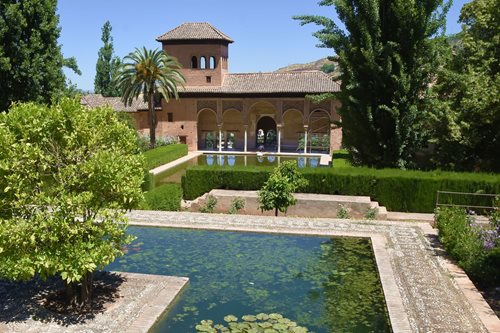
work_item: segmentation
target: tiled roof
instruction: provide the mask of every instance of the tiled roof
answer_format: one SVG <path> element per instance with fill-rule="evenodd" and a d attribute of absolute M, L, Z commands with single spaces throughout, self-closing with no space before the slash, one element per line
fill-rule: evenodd
<path fill-rule="evenodd" d="M 148 106 L 147 103 L 143 102 L 142 98 L 134 99 L 130 106 L 126 105 L 122 102 L 120 97 L 104 97 L 100 94 L 90 94 L 82 96 L 81 100 L 81 104 L 85 106 L 92 107 L 98 107 L 107 105 L 111 107 L 116 111 L 129 112 L 134 112 L 138 110 L 147 110 Z"/>
<path fill-rule="evenodd" d="M 185 23 L 173 29 L 158 37 L 156 40 L 160 42 L 163 41 L 186 40 L 222 40 L 231 43 L 234 41 L 225 34 L 211 25 L 211 24 L 204 22 L 199 23 Z"/>
<path fill-rule="evenodd" d="M 332 93 L 340 91 L 340 87 L 339 83 L 335 82 L 326 74 L 320 71 L 302 71 L 298 72 L 272 73 L 255 73 L 233 74 L 225 74 L 222 86 L 186 86 L 184 90 L 180 89 L 179 91 L 189 94 L 200 93 L 229 94 L 288 94 L 286 93 L 299 94 Z"/>

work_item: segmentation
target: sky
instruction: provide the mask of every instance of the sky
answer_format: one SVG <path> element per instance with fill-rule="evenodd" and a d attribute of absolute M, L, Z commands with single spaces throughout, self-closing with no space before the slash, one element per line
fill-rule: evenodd
<path fill-rule="evenodd" d="M 68 77 L 77 87 L 86 91 L 93 91 L 96 64 L 98 52 L 103 44 L 101 40 L 101 28 L 108 19 L 111 23 L 115 55 L 123 58 L 137 47 L 158 48 L 162 45 L 154 40 L 159 36 L 185 22 L 209 22 L 234 40 L 229 49 L 229 71 L 233 73 L 268 72 L 291 64 L 311 62 L 333 54 L 332 49 L 317 48 L 318 41 L 312 34 L 320 28 L 312 24 L 303 26 L 291 16 L 310 14 L 336 18 L 333 7 L 320 7 L 317 0 L 253 0 L 249 1 L 231 0 L 183 0 L 179 1 L 169 0 L 88 0 L 82 1 L 60 0 L 58 5 L 61 33 L 59 41 L 65 57 L 75 57 L 83 75 L 79 76 L 68 70 L 64 70 Z M 447 21 L 447 34 L 459 32 L 461 28 L 457 22 L 461 8 L 467 0 L 455 0 L 448 14 Z"/>

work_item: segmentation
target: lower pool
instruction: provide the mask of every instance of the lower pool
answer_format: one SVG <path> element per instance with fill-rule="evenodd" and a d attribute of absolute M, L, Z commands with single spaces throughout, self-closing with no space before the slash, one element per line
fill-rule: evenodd
<path fill-rule="evenodd" d="M 108 270 L 190 277 L 190 283 L 173 308 L 151 332 L 187 333 L 195 331 L 195 325 L 206 318 L 222 324 L 224 315 L 232 314 L 239 317 L 246 314 L 280 313 L 317 333 L 344 332 L 392 332 L 370 240 L 366 238 L 338 238 L 283 235 L 161 228 L 130 227 L 128 232 L 138 238 L 126 250 L 126 255 L 108 266 Z"/>

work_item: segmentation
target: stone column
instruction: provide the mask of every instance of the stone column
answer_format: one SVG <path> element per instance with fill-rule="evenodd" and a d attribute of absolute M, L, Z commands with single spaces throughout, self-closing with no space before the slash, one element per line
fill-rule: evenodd
<path fill-rule="evenodd" d="M 244 152 L 247 152 L 248 136 L 248 125 L 243 125 L 244 129 Z"/>
<path fill-rule="evenodd" d="M 304 125 L 304 154 L 308 153 L 307 152 L 308 135 L 308 125 Z"/>
<path fill-rule="evenodd" d="M 281 134 L 282 124 L 277 124 L 277 146 L 278 144 L 277 151 L 279 153 L 281 153 Z"/>
<path fill-rule="evenodd" d="M 223 151 L 222 150 L 222 125 L 218 125 L 219 141 L 219 152 Z"/>

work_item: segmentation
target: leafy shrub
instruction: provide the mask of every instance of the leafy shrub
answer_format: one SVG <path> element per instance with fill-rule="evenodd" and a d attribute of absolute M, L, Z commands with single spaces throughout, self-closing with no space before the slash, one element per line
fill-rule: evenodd
<path fill-rule="evenodd" d="M 245 205 L 245 201 L 244 199 L 240 197 L 237 197 L 232 200 L 228 213 L 229 211 L 229 214 L 236 214 L 242 209 L 244 209 Z"/>
<path fill-rule="evenodd" d="M 493 215 L 488 226 L 480 226 L 476 224 L 473 217 L 467 215 L 463 209 L 457 208 L 441 208 L 436 210 L 436 221 L 439 232 L 439 238 L 447 251 L 458 263 L 472 279 L 482 285 L 489 286 L 498 286 L 500 283 L 500 226 L 498 212 Z"/>
<path fill-rule="evenodd" d="M 208 195 L 206 199 L 206 201 L 204 205 L 200 208 L 200 212 L 203 213 L 213 213 L 216 205 L 217 203 L 217 198 L 211 195 Z"/>
<path fill-rule="evenodd" d="M 437 190 L 475 193 L 479 191 L 486 193 L 500 193 L 500 176 L 492 174 L 469 173 L 409 171 L 393 169 L 352 168 L 308 168 L 301 171 L 309 183 L 301 192 L 308 193 L 354 195 L 369 196 L 392 211 L 427 212 L 433 212 L 436 200 L 436 194 Z M 261 188 L 269 176 L 272 169 L 268 168 L 195 166 L 188 168 L 182 182 L 185 198 L 192 200 L 213 189 L 252 190 L 257 190 Z M 462 203 L 457 200 L 456 204 Z"/>
<path fill-rule="evenodd" d="M 336 214 L 336 217 L 340 219 L 348 219 L 350 218 L 349 213 L 347 209 L 344 205 L 340 205 L 340 206 Z"/>
<path fill-rule="evenodd" d="M 170 211 L 179 211 L 181 203 L 182 197 L 182 189 L 180 184 L 169 183 L 164 185 L 157 187 L 145 193 L 145 202 L 142 208 L 147 210 Z"/>
<path fill-rule="evenodd" d="M 155 148 L 166 146 L 179 143 L 179 137 L 177 136 L 161 136 L 156 138 L 156 143 Z M 138 137 L 138 144 L 140 148 L 143 152 L 147 151 L 151 149 L 150 144 L 150 138 L 149 134 L 139 134 Z"/>
<path fill-rule="evenodd" d="M 187 155 L 188 151 L 187 145 L 183 144 L 171 144 L 173 145 L 163 146 L 149 150 L 143 153 L 146 161 L 146 169 L 149 170 L 153 169 L 164 164 L 166 164 L 179 158 Z"/>
<path fill-rule="evenodd" d="M 377 210 L 375 208 L 371 208 L 364 214 L 365 219 L 372 220 L 376 219 L 378 214 L 377 215 Z"/>
<path fill-rule="evenodd" d="M 294 322 L 289 319 L 285 318 L 281 315 L 276 313 L 268 314 L 261 313 L 257 315 L 247 315 L 243 316 L 241 321 L 238 321 L 238 318 L 232 315 L 225 316 L 224 320 L 228 323 L 227 327 L 221 324 L 214 325 L 212 320 L 203 320 L 199 325 L 195 326 L 198 333 L 204 332 L 211 333 L 262 333 L 272 332 L 275 333 L 307 333 L 309 332 L 307 328 L 299 326 Z"/>

